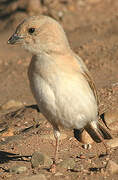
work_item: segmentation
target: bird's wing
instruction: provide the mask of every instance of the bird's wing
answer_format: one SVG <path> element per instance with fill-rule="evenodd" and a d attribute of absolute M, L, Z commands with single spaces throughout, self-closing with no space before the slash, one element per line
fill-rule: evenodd
<path fill-rule="evenodd" d="M 99 101 L 96 88 L 94 83 L 88 70 L 85 64 L 81 58 L 75 54 L 75 56 L 79 63 L 81 67 L 83 76 L 84 76 L 88 83 L 93 92 L 96 99 L 98 105 L 99 105 Z"/>
<path fill-rule="evenodd" d="M 85 71 L 84 70 L 83 75 L 86 79 L 89 85 L 93 92 L 96 99 L 98 105 L 99 105 L 99 101 L 96 88 L 94 83 L 89 73 Z"/>

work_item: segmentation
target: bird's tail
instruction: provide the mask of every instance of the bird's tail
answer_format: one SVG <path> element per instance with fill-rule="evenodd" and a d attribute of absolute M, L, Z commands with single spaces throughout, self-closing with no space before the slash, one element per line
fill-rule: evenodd
<path fill-rule="evenodd" d="M 85 129 L 92 138 L 94 141 L 98 143 L 103 141 L 103 139 L 112 139 L 112 137 L 109 131 L 99 122 L 95 123 L 97 122 L 92 122 L 86 126 Z"/>

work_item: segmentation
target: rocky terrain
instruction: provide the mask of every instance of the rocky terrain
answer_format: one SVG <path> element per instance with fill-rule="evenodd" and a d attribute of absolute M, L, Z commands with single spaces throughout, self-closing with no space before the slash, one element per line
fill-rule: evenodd
<path fill-rule="evenodd" d="M 0 0 L 0 22 L 1 26 L 0 31 L 0 112 L 0 180 L 61 180 L 73 180 L 77 179 L 82 180 L 103 180 L 101 179 L 116 180 L 118 177 L 118 10 L 118 0 L 33 0 Z M 40 112 L 31 93 L 27 76 L 27 71 L 31 56 L 29 53 L 25 52 L 19 46 L 11 46 L 7 44 L 7 41 L 19 23 L 26 17 L 30 15 L 37 15 L 41 14 L 48 15 L 59 21 L 64 28 L 72 48 L 84 61 L 91 73 L 97 88 L 100 103 L 99 106 L 100 113 L 105 124 L 109 129 L 113 137 L 113 140 L 106 140 L 107 145 L 111 148 L 111 154 L 105 157 L 105 150 L 103 143 L 95 144 L 85 131 L 80 138 L 78 132 L 66 130 L 62 130 L 59 151 L 59 160 L 58 160 L 56 173 L 51 173 L 49 169 L 53 159 L 55 142 L 51 125 L 46 120 Z M 91 146 L 82 145 L 90 143 Z"/>

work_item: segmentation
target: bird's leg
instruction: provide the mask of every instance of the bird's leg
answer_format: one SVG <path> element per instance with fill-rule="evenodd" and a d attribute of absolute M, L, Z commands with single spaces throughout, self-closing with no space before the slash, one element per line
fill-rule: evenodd
<path fill-rule="evenodd" d="M 55 164 L 58 158 L 58 153 L 59 141 L 60 133 L 59 129 L 57 130 L 58 129 L 54 129 L 54 136 L 56 140 L 55 150 L 54 159 Z"/>
<path fill-rule="evenodd" d="M 57 172 L 56 171 L 56 163 L 58 158 L 57 154 L 58 156 L 58 152 L 59 142 L 60 132 L 58 128 L 53 127 L 54 134 L 55 140 L 56 138 L 55 150 L 53 164 L 51 166 L 50 171 L 53 173 Z"/>

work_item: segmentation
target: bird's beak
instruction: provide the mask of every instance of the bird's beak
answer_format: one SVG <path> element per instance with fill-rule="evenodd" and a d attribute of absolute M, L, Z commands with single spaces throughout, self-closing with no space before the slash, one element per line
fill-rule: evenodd
<path fill-rule="evenodd" d="M 18 41 L 22 38 L 19 36 L 15 33 L 16 34 L 14 34 L 9 38 L 8 43 L 9 44 L 14 44 L 18 42 L 20 42 Z"/>

